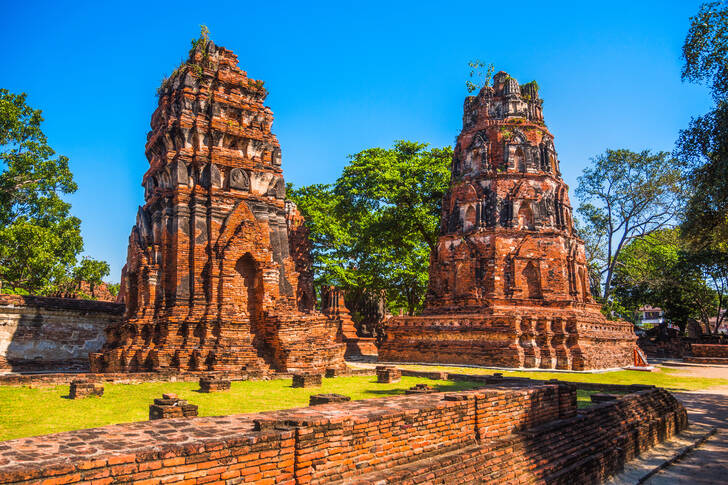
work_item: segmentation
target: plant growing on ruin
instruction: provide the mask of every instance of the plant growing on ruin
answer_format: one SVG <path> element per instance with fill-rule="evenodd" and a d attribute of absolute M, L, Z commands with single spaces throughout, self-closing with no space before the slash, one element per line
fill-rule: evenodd
<path fill-rule="evenodd" d="M 47 143 L 47 139 L 41 128 L 42 118 L 40 110 L 36 110 L 27 105 L 25 94 L 16 95 L 0 88 L 0 161 L 2 165 L 0 176 L 0 280 L 4 292 L 39 293 L 53 293 L 58 285 L 67 280 L 76 263 L 76 258 L 83 248 L 83 241 L 80 232 L 80 220 L 70 214 L 70 205 L 62 197 L 76 191 L 77 187 L 69 168 L 67 157 L 57 155 Z"/>
<path fill-rule="evenodd" d="M 494 72 L 494 65 L 491 63 L 486 63 L 480 60 L 473 60 L 468 63 L 470 70 L 469 75 L 470 79 L 466 83 L 466 87 L 469 94 L 479 90 L 484 87 L 490 86 Z"/>

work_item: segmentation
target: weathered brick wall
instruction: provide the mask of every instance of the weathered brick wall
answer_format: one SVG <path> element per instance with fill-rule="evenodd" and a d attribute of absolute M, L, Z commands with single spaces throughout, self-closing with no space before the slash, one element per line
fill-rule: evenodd
<path fill-rule="evenodd" d="M 105 341 L 105 331 L 108 326 L 120 321 L 124 310 L 124 305 L 107 302 L 13 295 L 0 295 L 0 369 L 13 370 L 40 369 L 53 370 L 88 367 L 88 354 L 99 350 Z"/>
<path fill-rule="evenodd" d="M 291 483 L 373 483 L 383 479 L 390 483 L 482 483 L 484 478 L 497 483 L 527 478 L 536 483 L 595 483 L 619 468 L 624 460 L 683 429 L 687 425 L 685 410 L 669 393 L 660 389 L 645 390 L 589 409 L 576 416 L 576 395 L 570 386 L 546 385 L 527 388 L 495 388 L 456 393 L 424 394 L 318 406 L 258 414 L 135 423 L 8 441 L 0 449 L 0 483 L 26 483 L 37 480 L 52 485 L 90 481 L 100 485 L 118 482 L 173 483 Z"/>
<path fill-rule="evenodd" d="M 691 344 L 691 352 L 693 356 L 698 357 L 725 358 L 728 359 L 728 345 L 712 344 Z"/>

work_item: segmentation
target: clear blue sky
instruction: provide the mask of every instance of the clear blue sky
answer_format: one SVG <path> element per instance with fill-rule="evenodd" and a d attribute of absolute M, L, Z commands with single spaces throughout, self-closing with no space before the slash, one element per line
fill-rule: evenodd
<path fill-rule="evenodd" d="M 151 114 L 156 106 L 155 90 L 162 78 L 180 63 L 202 23 L 209 27 L 213 41 L 238 53 L 241 68 L 253 78 L 264 80 L 270 93 L 267 102 L 276 115 L 273 129 L 281 142 L 285 180 L 298 185 L 335 181 L 347 161 L 348 155 L 373 146 L 390 146 L 395 139 L 421 140 L 436 146 L 451 145 L 460 128 L 469 59 L 488 60 L 523 82 L 536 79 L 541 87 L 546 123 L 554 134 L 565 179 L 572 189 L 589 158 L 609 148 L 672 150 L 679 130 L 688 124 L 690 117 L 707 111 L 711 101 L 705 88 L 680 82 L 680 49 L 688 28 L 688 18 L 696 13 L 700 2 L 690 0 L 583 2 L 508 1 L 426 2 L 193 2 L 177 1 L 164 5 L 158 2 L 39 2 L 3 0 L 0 24 L 4 55 L 0 67 L 0 87 L 29 94 L 29 104 L 44 111 L 44 128 L 56 152 L 68 156 L 80 190 L 70 198 L 75 216 L 81 217 L 86 254 L 111 262 L 110 281 L 118 281 L 137 207 L 144 202 L 140 180 L 148 165 L 143 151 Z"/>

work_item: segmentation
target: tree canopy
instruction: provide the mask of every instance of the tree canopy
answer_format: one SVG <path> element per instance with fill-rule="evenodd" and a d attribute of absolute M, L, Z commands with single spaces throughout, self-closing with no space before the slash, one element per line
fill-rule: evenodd
<path fill-rule="evenodd" d="M 292 189 L 289 194 L 306 218 L 313 246 L 314 267 L 317 283 L 336 285 L 352 291 L 366 289 L 370 292 L 385 292 L 390 309 L 404 308 L 411 315 L 420 308 L 427 287 L 430 250 L 435 246 L 439 227 L 441 200 L 450 180 L 449 166 L 452 155 L 452 148 L 428 148 L 428 144 L 398 140 L 392 148 L 372 148 L 352 155 L 340 178 L 332 185 L 314 185 Z"/>
<path fill-rule="evenodd" d="M 70 171 L 67 158 L 55 154 L 41 128 L 42 118 L 40 110 L 36 110 L 27 105 L 25 94 L 14 94 L 0 88 L 0 161 L 2 168 L 0 175 L 0 278 L 4 292 L 51 293 L 67 282 L 73 273 L 77 257 L 83 248 L 79 219 L 70 215 L 70 204 L 61 197 L 73 193 L 77 188 Z"/>
<path fill-rule="evenodd" d="M 690 28 L 683 46 L 683 57 L 685 61 L 682 72 L 682 79 L 691 82 L 708 84 L 716 106 L 706 114 L 692 119 L 688 128 L 680 132 L 675 153 L 687 169 L 687 178 L 690 188 L 690 196 L 687 201 L 683 226 L 685 235 L 698 245 L 708 245 L 716 243 L 728 243 L 728 21 L 728 2 L 710 2 L 702 5 L 697 15 L 691 18 Z"/>
<path fill-rule="evenodd" d="M 614 295 L 625 318 L 632 319 L 633 312 L 643 305 L 648 305 L 661 308 L 665 314 L 665 319 L 677 324 L 683 332 L 690 318 L 701 322 L 707 327 L 710 319 L 717 314 L 721 295 L 707 282 L 705 272 L 700 263 L 704 256 L 690 252 L 680 234 L 679 228 L 671 228 L 656 231 L 644 237 L 636 239 L 624 247 L 615 270 L 614 279 Z"/>

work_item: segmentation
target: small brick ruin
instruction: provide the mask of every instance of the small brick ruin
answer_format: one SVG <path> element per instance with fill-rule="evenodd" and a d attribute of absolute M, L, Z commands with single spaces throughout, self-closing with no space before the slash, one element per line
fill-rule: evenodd
<path fill-rule="evenodd" d="M 69 395 L 70 399 L 74 399 L 85 398 L 91 396 L 103 396 L 104 392 L 104 388 L 103 384 L 82 379 L 77 379 L 72 381 L 71 382 L 69 388 Z"/>
<path fill-rule="evenodd" d="M 200 392 L 207 393 L 217 392 L 230 390 L 231 386 L 231 381 L 222 377 L 210 376 L 204 376 L 199 379 Z"/>
<path fill-rule="evenodd" d="M 189 404 L 186 400 L 180 400 L 175 393 L 163 394 L 161 399 L 158 398 L 154 399 L 154 404 L 149 406 L 149 420 L 155 420 L 173 418 L 183 418 L 196 417 L 198 414 L 198 405 Z"/>
<path fill-rule="evenodd" d="M 633 365 L 636 335 L 630 322 L 606 320 L 591 295 L 583 241 L 575 234 L 567 187 L 561 177 L 552 135 L 545 126 L 536 82 L 522 85 L 503 71 L 493 77 L 493 86 L 485 86 L 478 95 L 465 98 L 462 133 L 458 137 L 452 160 L 450 188 L 443 199 L 440 234 L 436 249 L 431 253 L 429 285 L 422 316 L 399 316 L 388 320 L 379 353 L 380 361 L 472 364 L 518 368 L 550 368 L 576 370 L 615 368 Z"/>
<path fill-rule="evenodd" d="M 377 383 L 394 383 L 400 381 L 402 375 L 400 370 L 395 366 L 376 366 Z"/>
<path fill-rule="evenodd" d="M 319 405 L 326 404 L 335 403 L 339 403 L 351 401 L 351 397 L 343 395 L 334 393 L 327 393 L 325 394 L 317 394 L 309 396 L 309 406 Z"/>
<path fill-rule="evenodd" d="M 427 394 L 435 392 L 437 390 L 427 384 L 421 383 L 422 384 L 417 384 L 404 392 L 406 395 L 417 394 Z"/>
<path fill-rule="evenodd" d="M 302 373 L 300 374 L 294 374 L 292 378 L 292 387 L 297 388 L 321 387 L 322 383 L 322 375 L 314 373 Z"/>
<path fill-rule="evenodd" d="M 123 322 L 112 328 L 102 352 L 90 354 L 91 372 L 186 371 L 291 372 L 343 366 L 344 345 L 336 341 L 338 322 L 315 311 L 309 248 L 303 219 L 294 204 L 286 201 L 279 142 L 271 131 L 273 113 L 263 102 L 267 94 L 262 82 L 251 79 L 239 68 L 236 54 L 205 39 L 199 40 L 187 59 L 159 89 L 159 104 L 153 115 L 145 149 L 150 166 L 143 178 L 145 204 L 140 208 L 129 239 L 128 256 L 121 283 L 127 310 Z"/>
<path fill-rule="evenodd" d="M 346 344 L 345 358 L 368 356 L 377 356 L 377 349 L 374 338 L 362 337 L 359 336 L 354 322 L 352 319 L 350 312 L 345 303 L 344 292 L 339 288 L 332 286 L 325 285 L 321 287 L 322 309 L 322 313 L 339 322 L 339 331 L 337 335 L 337 340 Z"/>

